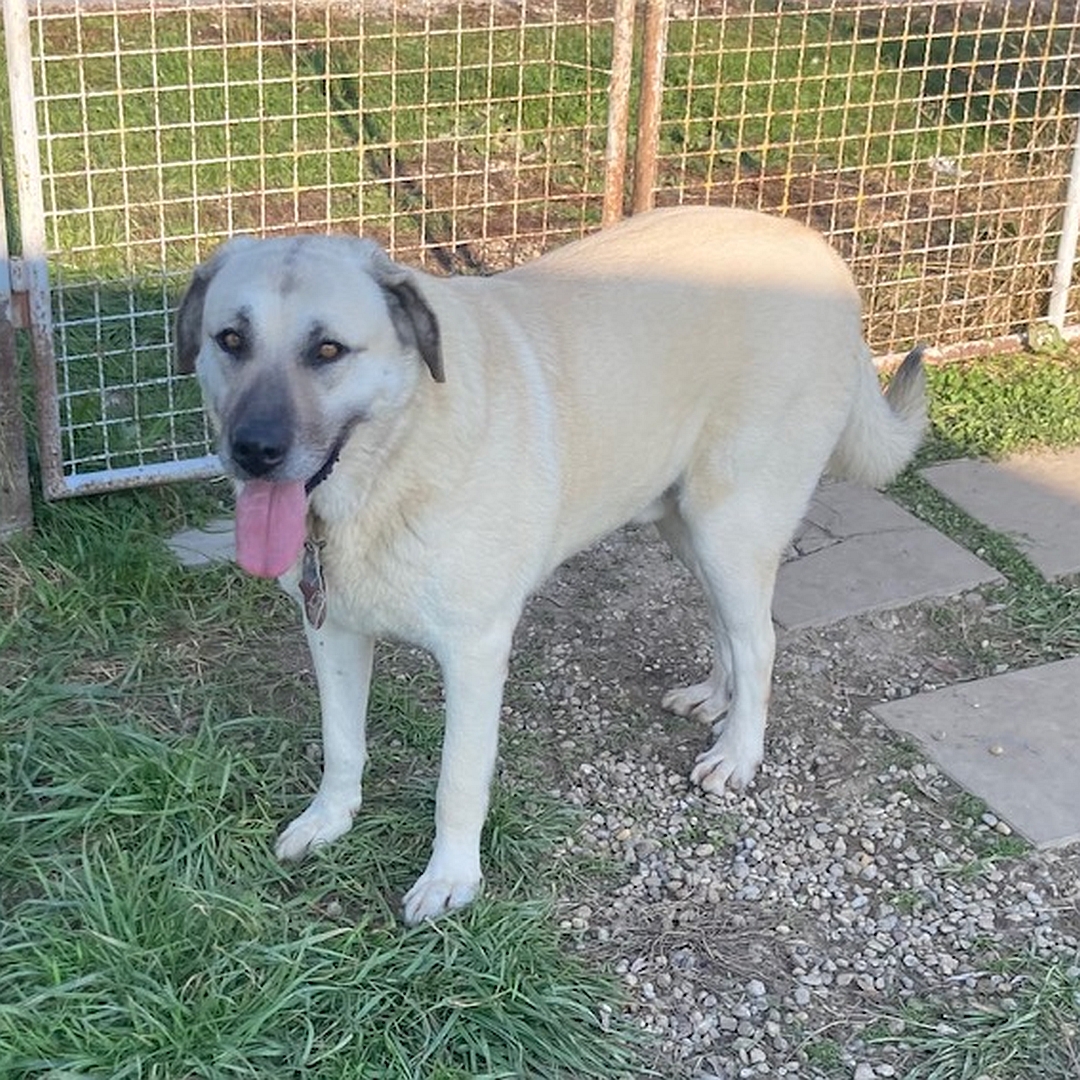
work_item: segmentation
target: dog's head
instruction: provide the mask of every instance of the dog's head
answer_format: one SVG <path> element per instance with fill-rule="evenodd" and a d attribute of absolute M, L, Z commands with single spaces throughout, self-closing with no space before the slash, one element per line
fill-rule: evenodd
<path fill-rule="evenodd" d="M 177 311 L 176 326 L 178 369 L 185 374 L 197 370 L 205 401 L 221 437 L 219 453 L 228 472 L 241 479 L 309 480 L 354 426 L 400 406 L 415 384 L 421 362 L 436 381 L 444 380 L 438 325 L 410 270 L 392 262 L 374 242 L 344 237 L 302 236 L 261 240 L 241 236 L 227 242 L 196 270 Z"/>
<path fill-rule="evenodd" d="M 423 379 L 444 380 L 438 323 L 412 271 L 393 263 L 373 241 L 336 236 L 296 236 L 261 240 L 241 236 L 227 242 L 197 269 L 179 307 L 176 324 L 178 367 L 183 372 L 197 371 L 206 407 L 219 434 L 219 455 L 226 471 L 271 505 L 291 505 L 292 532 L 305 495 L 327 476 L 352 433 L 400 413 Z M 267 558 L 261 572 L 270 573 L 280 560 Z"/>

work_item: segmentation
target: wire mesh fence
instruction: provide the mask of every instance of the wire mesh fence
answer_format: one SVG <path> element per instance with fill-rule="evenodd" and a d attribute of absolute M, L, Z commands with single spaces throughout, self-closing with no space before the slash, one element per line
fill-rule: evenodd
<path fill-rule="evenodd" d="M 29 141 L 40 158 L 39 175 L 19 180 L 40 187 L 42 245 L 49 272 L 47 365 L 56 397 L 43 405 L 58 445 L 50 495 L 212 470 L 210 439 L 192 380 L 174 375 L 170 361 L 172 309 L 190 267 L 227 234 L 286 230 L 361 231 L 384 242 L 396 257 L 441 273 L 493 273 L 598 227 L 624 204 L 623 176 L 636 174 L 633 205 L 704 202 L 755 207 L 802 218 L 826 232 L 851 262 L 865 295 L 870 342 L 880 354 L 905 350 L 916 338 L 947 346 L 1011 333 L 1046 314 L 1080 106 L 1080 25 L 1075 2 L 952 3 L 855 0 L 792 2 L 689 0 L 647 4 L 651 18 L 637 18 L 628 0 L 424 0 L 307 5 L 293 0 L 242 6 L 221 0 L 39 0 L 27 17 L 26 65 L 33 96 L 33 123 L 3 147 L 7 169 L 17 174 Z M 621 124 L 634 102 L 640 105 L 634 169 L 623 168 Z M 628 27 L 637 26 L 638 68 L 626 79 Z M 9 68 L 16 43 L 7 24 Z"/>
<path fill-rule="evenodd" d="M 511 5 L 445 5 L 405 12 L 399 5 L 332 5 L 319 8 L 272 2 L 253 6 L 134 4 L 38 7 L 30 21 L 52 310 L 63 480 L 53 491 L 179 475 L 154 464 L 191 461 L 202 469 L 210 440 L 192 379 L 174 376 L 170 363 L 170 319 L 177 292 L 193 264 L 229 234 L 286 230 L 361 231 L 382 241 L 396 256 L 440 272 L 484 273 L 503 268 L 599 226 L 602 214 L 612 4 L 578 3 L 571 12 Z"/>
<path fill-rule="evenodd" d="M 1080 104 L 1080 54 L 1076 3 L 851 3 L 733 6 L 700 0 L 669 24 L 658 186 L 660 202 L 704 201 L 747 205 L 799 217 L 825 231 L 850 261 L 865 294 L 870 342 L 880 352 L 900 351 L 917 338 L 944 345 L 1006 335 L 1045 315 Z"/>

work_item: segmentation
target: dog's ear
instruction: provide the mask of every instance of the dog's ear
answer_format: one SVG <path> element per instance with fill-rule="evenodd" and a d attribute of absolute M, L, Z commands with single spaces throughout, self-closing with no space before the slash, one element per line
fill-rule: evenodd
<path fill-rule="evenodd" d="M 226 241 L 204 262 L 197 267 L 178 307 L 175 322 L 177 369 L 180 374 L 190 374 L 194 372 L 201 345 L 203 310 L 208 287 L 230 253 L 255 241 L 252 237 L 240 236 Z"/>
<path fill-rule="evenodd" d="M 377 245 L 371 244 L 371 270 L 376 281 L 383 290 L 391 317 L 399 337 L 405 346 L 416 350 L 428 368 L 433 379 L 440 383 L 445 381 L 439 326 L 436 316 L 420 291 L 410 270 L 393 262 Z"/>
<path fill-rule="evenodd" d="M 407 347 L 415 348 L 429 369 L 432 377 L 436 382 L 445 382 L 445 377 L 442 356 L 439 325 L 434 313 L 412 280 L 407 277 L 401 281 L 381 284 L 387 296 L 390 314 L 399 336 Z"/>

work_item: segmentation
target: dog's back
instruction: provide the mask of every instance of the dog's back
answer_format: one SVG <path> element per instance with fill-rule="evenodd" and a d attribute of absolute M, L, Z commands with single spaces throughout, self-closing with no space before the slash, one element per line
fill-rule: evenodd
<path fill-rule="evenodd" d="M 482 284 L 484 294 L 472 299 L 481 283 L 470 281 L 439 283 L 445 288 L 461 290 L 461 302 L 475 307 L 482 299 L 485 315 L 500 327 L 487 352 L 493 365 L 508 333 L 521 342 L 552 400 L 562 496 L 559 558 L 647 509 L 656 497 L 678 483 L 704 458 L 723 459 L 728 478 L 805 489 L 824 469 L 872 373 L 862 335 L 859 297 L 847 267 L 820 235 L 795 222 L 740 210 L 688 207 L 645 213 Z M 889 410 L 873 417 L 879 428 Z"/>

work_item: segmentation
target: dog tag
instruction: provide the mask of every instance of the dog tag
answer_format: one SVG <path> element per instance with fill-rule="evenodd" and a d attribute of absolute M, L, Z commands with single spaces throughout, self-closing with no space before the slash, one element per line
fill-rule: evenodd
<path fill-rule="evenodd" d="M 327 605 L 324 573 L 321 561 L 321 549 L 325 541 L 315 541 L 309 538 L 305 541 L 301 577 L 299 586 L 303 599 L 304 612 L 309 625 L 314 629 L 319 629 L 325 620 Z"/>

